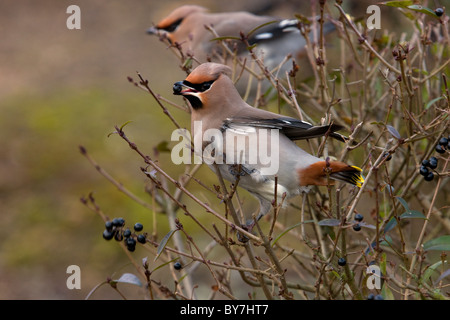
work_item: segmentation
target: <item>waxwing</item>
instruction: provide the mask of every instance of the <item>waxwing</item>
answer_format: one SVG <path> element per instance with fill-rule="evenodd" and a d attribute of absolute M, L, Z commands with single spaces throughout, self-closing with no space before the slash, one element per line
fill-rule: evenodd
<path fill-rule="evenodd" d="M 260 208 L 257 220 L 269 212 L 272 205 L 275 189 L 279 200 L 284 194 L 289 198 L 309 191 L 313 185 L 324 186 L 337 180 L 359 187 L 364 181 L 360 168 L 341 162 L 321 159 L 304 151 L 293 141 L 320 137 L 326 135 L 333 136 L 341 127 L 335 124 L 315 126 L 297 119 L 255 108 L 246 103 L 241 97 L 230 78 L 231 70 L 228 66 L 216 63 L 204 63 L 193 70 L 185 80 L 177 82 L 173 85 L 173 93 L 184 97 L 189 101 L 191 108 L 191 132 L 194 137 L 194 144 L 200 142 L 199 155 L 214 171 L 217 167 L 223 177 L 234 184 L 239 176 L 238 186 L 247 190 L 259 200 Z M 253 224 L 250 220 L 247 227 L 252 228 Z M 339 139 L 341 135 L 334 135 Z"/>

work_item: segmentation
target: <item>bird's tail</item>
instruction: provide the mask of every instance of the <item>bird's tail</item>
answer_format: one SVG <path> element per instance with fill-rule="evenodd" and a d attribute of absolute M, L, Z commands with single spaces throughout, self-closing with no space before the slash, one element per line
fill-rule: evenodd
<path fill-rule="evenodd" d="M 358 187 L 361 187 L 364 182 L 364 178 L 361 173 L 362 169 L 356 166 L 347 166 L 345 167 L 340 169 L 339 171 L 335 172 L 332 171 L 330 174 L 330 178 L 348 183 L 354 185 Z"/>
<path fill-rule="evenodd" d="M 349 165 L 339 161 L 319 161 L 311 165 L 298 171 L 299 178 L 301 186 L 314 185 L 325 186 L 329 183 L 334 184 L 333 182 L 328 179 L 342 181 L 358 187 L 361 187 L 364 182 L 364 178 L 361 173 L 363 170 L 358 167 Z"/>

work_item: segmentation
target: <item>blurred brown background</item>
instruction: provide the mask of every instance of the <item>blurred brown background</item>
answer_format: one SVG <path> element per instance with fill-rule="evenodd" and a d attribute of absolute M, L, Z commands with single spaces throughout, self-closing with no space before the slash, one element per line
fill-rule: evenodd
<path fill-rule="evenodd" d="M 74 1 L 20 0 L 0 2 L 0 132 L 2 144 L 0 156 L 0 209 L 2 228 L 0 236 L 0 299 L 83 299 L 93 287 L 115 273 L 133 272 L 128 260 L 118 246 L 102 239 L 103 224 L 100 218 L 81 204 L 80 197 L 92 192 L 104 211 L 111 217 L 124 217 L 131 225 L 138 221 L 144 224 L 144 228 L 152 226 L 149 212 L 128 199 L 102 177 L 95 170 L 79 152 L 78 146 L 82 144 L 95 159 L 129 189 L 144 198 L 145 178 L 139 169 L 143 162 L 115 135 L 108 137 L 114 126 L 131 121 L 125 132 L 147 153 L 160 141 L 169 139 L 172 128 L 170 121 L 162 114 L 150 96 L 127 82 L 127 75 L 136 78 L 136 70 L 148 79 L 153 90 L 170 99 L 173 83 L 184 78 L 176 59 L 157 38 L 148 36 L 144 31 L 177 6 L 189 2 L 177 1 L 135 0 L 131 1 L 81 0 Z M 189 3 L 201 4 L 215 11 L 249 10 L 258 13 L 290 18 L 297 12 L 308 14 L 312 1 L 247 1 L 230 0 L 225 1 L 190 1 Z M 66 286 L 66 267 L 73 264 L 81 267 L 81 290 L 68 290 Z M 67 7 L 76 3 L 81 9 L 81 30 L 66 29 Z M 344 1 L 346 8 L 355 15 L 364 15 L 369 1 Z M 97 299 L 119 299 L 118 294 L 105 287 L 92 296 Z M 186 125 L 189 121 L 185 114 L 170 110 Z M 142 298 L 138 291 L 132 287 L 130 297 Z M 138 248 L 135 253 L 138 260 L 147 254 Z M 160 231 L 163 236 L 168 229 Z"/>

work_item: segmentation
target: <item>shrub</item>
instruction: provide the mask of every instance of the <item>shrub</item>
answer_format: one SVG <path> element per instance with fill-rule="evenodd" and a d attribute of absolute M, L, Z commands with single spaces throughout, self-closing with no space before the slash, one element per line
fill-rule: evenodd
<path fill-rule="evenodd" d="M 317 188 L 300 199 L 293 199 L 285 210 L 275 201 L 272 212 L 259 222 L 254 234 L 245 233 L 241 212 L 253 211 L 253 200 L 243 191 L 197 165 L 187 165 L 179 177 L 172 173 L 174 164 L 161 160 L 170 149 L 170 143 L 163 139 L 152 156 L 128 138 L 123 127 L 116 126 L 114 131 L 142 161 L 142 172 L 149 181 L 145 188 L 151 200 L 144 200 L 131 193 L 108 173 L 81 147 L 82 154 L 115 186 L 153 214 L 152 231 L 139 234 L 121 226 L 114 227 L 122 248 L 136 267 L 136 274 L 109 281 L 114 290 L 122 282 L 145 286 L 145 295 L 155 299 L 263 298 L 273 299 L 364 299 L 377 296 L 386 299 L 448 299 L 448 264 L 445 251 L 450 250 L 448 203 L 449 123 L 450 99 L 447 76 L 450 64 L 449 50 L 448 17 L 440 11 L 393 1 L 385 4 L 392 10 L 403 12 L 410 28 L 408 36 L 389 31 L 368 30 L 365 21 L 353 21 L 338 3 L 327 9 L 334 12 L 336 29 L 331 46 L 326 46 L 323 38 L 307 47 L 307 55 L 314 77 L 300 80 L 299 64 L 294 63 L 290 72 L 276 76 L 253 51 L 244 34 L 240 38 L 256 62 L 256 69 L 252 69 L 242 61 L 234 59 L 230 38 L 217 38 L 229 60 L 234 62 L 235 80 L 245 75 L 253 77 L 257 90 L 245 96 L 249 103 L 316 123 L 335 122 L 344 125 L 350 136 L 346 143 L 322 139 L 311 140 L 301 146 L 319 156 L 331 155 L 362 167 L 365 181 L 360 189 L 341 185 Z M 147 80 L 140 74 L 138 80 L 128 79 L 138 87 L 149 93 L 176 128 L 181 126 L 171 112 L 173 107 L 188 112 L 188 105 L 179 105 L 153 92 L 151 86 L 154 76 Z M 196 64 L 195 58 L 174 43 L 174 50 L 181 62 L 180 67 L 188 73 Z M 81 200 L 107 222 L 106 217 L 91 195 Z M 310 30 L 309 21 L 298 15 L 300 30 L 306 35 Z M 250 240 L 241 244 L 236 237 L 237 231 L 244 233 Z M 170 229 L 161 229 L 160 219 L 168 219 Z M 142 249 L 132 253 L 136 246 L 144 248 L 146 257 L 139 262 Z M 258 84 L 270 82 L 270 88 L 263 92 Z M 113 239 L 113 229 L 108 230 L 106 238 Z M 380 273 L 373 275 L 369 272 L 375 266 Z"/>

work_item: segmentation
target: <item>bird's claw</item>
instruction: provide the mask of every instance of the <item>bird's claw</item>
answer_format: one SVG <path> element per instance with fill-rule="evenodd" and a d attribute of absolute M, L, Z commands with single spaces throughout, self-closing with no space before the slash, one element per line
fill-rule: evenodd
<path fill-rule="evenodd" d="M 241 228 L 250 233 L 252 233 L 252 231 L 255 225 L 255 221 L 253 220 L 248 220 L 246 224 L 241 226 Z M 246 235 L 242 234 L 238 231 L 236 235 L 239 242 L 245 243 L 249 241 L 249 239 Z"/>

